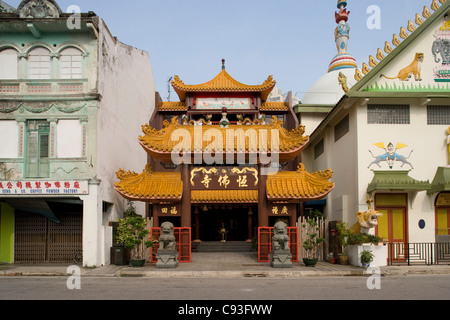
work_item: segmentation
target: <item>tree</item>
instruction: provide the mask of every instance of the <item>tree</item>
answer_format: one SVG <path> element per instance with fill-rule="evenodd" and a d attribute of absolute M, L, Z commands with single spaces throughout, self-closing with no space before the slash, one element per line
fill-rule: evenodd
<path fill-rule="evenodd" d="M 146 241 L 144 244 L 144 239 L 149 235 L 149 231 L 146 228 L 147 224 L 147 220 L 143 218 L 137 214 L 132 202 L 128 202 L 128 209 L 124 213 L 124 218 L 118 221 L 119 225 L 117 229 L 117 239 L 116 237 L 118 243 L 123 243 L 125 248 L 130 249 L 132 254 L 132 260 L 141 260 L 145 259 L 144 254 L 144 245 L 147 247 L 153 247 L 153 241 Z"/>

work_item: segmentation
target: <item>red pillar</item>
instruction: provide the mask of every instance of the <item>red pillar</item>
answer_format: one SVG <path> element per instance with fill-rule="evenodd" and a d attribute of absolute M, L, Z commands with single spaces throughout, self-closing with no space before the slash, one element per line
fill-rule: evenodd
<path fill-rule="evenodd" d="M 187 164 L 181 164 L 181 173 L 183 185 L 182 205 L 181 222 L 181 227 L 187 227 L 192 228 L 191 215 L 191 199 L 190 176 L 190 166 Z"/>
<path fill-rule="evenodd" d="M 259 227 L 268 227 L 269 225 L 268 202 L 268 201 L 266 193 L 266 189 L 267 175 L 263 174 L 262 173 L 262 165 L 259 165 L 259 171 L 258 178 L 259 176 L 258 195 L 258 223 Z"/>

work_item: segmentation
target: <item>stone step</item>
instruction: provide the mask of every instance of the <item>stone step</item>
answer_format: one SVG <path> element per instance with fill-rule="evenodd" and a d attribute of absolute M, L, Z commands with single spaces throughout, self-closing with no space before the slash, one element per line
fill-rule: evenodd
<path fill-rule="evenodd" d="M 225 243 L 219 242 L 203 242 L 199 243 L 193 242 L 191 246 L 193 252 L 253 252 L 252 245 L 250 242 L 236 242 L 226 242 Z"/>

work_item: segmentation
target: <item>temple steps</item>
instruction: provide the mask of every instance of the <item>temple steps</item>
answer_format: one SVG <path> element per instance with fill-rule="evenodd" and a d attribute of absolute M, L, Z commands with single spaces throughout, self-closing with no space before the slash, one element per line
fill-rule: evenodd
<path fill-rule="evenodd" d="M 225 243 L 219 242 L 204 242 L 198 243 L 193 241 L 191 245 L 192 252 L 250 252 L 254 251 L 250 242 L 238 241 L 234 241 Z"/>

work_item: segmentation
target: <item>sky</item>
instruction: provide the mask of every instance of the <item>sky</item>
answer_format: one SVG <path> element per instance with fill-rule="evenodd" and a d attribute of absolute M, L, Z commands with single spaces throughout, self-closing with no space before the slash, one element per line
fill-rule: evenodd
<path fill-rule="evenodd" d="M 105 21 L 112 34 L 124 43 L 148 52 L 150 57 L 157 90 L 165 101 L 169 101 L 168 80 L 176 74 L 185 84 L 202 84 L 212 79 L 221 71 L 222 59 L 226 59 L 226 71 L 238 81 L 250 85 L 262 84 L 271 74 L 277 82 L 277 86 L 284 93 L 291 92 L 299 98 L 322 76 L 327 73 L 329 64 L 337 52 L 333 36 L 336 25 L 334 14 L 337 10 L 337 0 L 150 0 L 56 0 L 64 13 L 70 5 L 77 5 L 83 12 L 93 11 Z M 370 55 L 376 56 L 377 48 L 384 48 L 385 41 L 391 42 L 394 33 L 398 34 L 401 27 L 407 27 L 408 19 L 414 22 L 416 13 L 422 14 L 424 6 L 430 7 L 432 0 L 347 0 L 350 13 L 349 23 L 351 27 L 348 51 L 356 58 L 360 69 L 363 62 L 367 63 Z M 367 20 L 372 21 L 374 12 L 367 12 L 368 8 L 374 5 L 380 9 L 379 29 L 368 29 Z M 4 1 L 16 8 L 21 0 Z M 172 88 L 169 100 L 178 101 L 177 97 Z"/>

